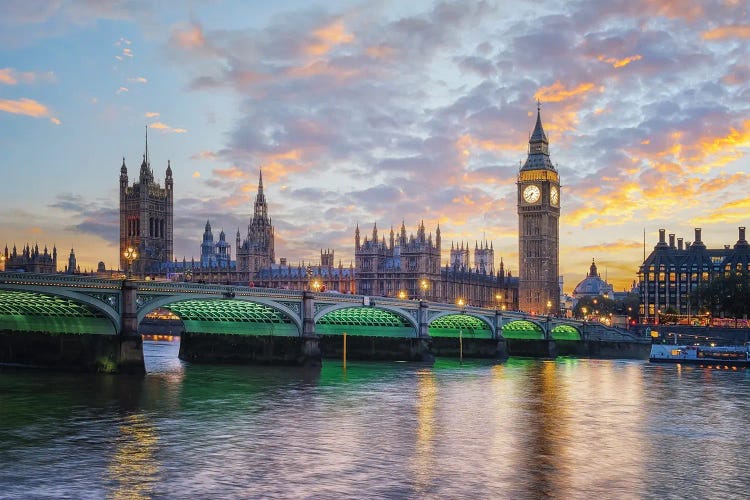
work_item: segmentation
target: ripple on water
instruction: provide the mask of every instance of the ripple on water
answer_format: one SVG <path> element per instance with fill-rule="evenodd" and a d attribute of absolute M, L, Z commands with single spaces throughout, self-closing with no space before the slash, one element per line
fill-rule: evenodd
<path fill-rule="evenodd" d="M 743 468 L 750 458 L 745 437 L 750 407 L 750 386 L 746 372 L 720 372 L 626 361 L 570 360 L 546 361 L 513 359 L 501 365 L 440 360 L 432 367 L 400 363 L 350 363 L 345 373 L 340 363 L 328 363 L 319 371 L 264 367 L 190 365 L 177 360 L 178 343 L 144 343 L 149 374 L 142 379 L 0 370 L 0 496 L 12 498 L 46 497 L 223 498 L 254 497 L 499 498 L 682 497 L 689 483 L 690 496 L 740 498 L 749 485 Z"/>

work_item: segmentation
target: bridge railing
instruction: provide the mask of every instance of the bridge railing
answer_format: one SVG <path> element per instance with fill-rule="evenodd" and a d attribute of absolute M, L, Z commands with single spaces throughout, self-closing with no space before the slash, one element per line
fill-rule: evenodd
<path fill-rule="evenodd" d="M 96 288 L 119 289 L 122 285 L 122 280 L 114 279 L 99 278 L 84 276 L 53 274 L 25 273 L 21 272 L 0 272 L 0 283 L 27 285 L 56 286 L 91 288 Z"/>

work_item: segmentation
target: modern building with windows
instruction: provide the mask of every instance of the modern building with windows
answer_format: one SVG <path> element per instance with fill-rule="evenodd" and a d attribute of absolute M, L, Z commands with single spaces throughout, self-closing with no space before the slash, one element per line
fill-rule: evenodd
<path fill-rule="evenodd" d="M 671 308 L 681 315 L 689 316 L 697 312 L 691 310 L 690 296 L 700 285 L 708 283 L 715 277 L 726 273 L 750 271 L 750 245 L 745 237 L 745 227 L 738 227 L 738 241 L 732 246 L 727 244 L 720 248 L 708 249 L 702 240 L 701 228 L 695 228 L 693 242 L 684 242 L 683 238 L 675 238 L 675 234 L 669 234 L 667 243 L 664 229 L 659 229 L 659 241 L 640 267 L 638 275 L 639 279 L 641 300 L 640 313 L 646 322 L 654 322 L 659 313 Z"/>

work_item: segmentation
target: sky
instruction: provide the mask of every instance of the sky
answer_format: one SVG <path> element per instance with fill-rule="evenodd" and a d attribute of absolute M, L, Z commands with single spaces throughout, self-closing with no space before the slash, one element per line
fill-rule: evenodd
<path fill-rule="evenodd" d="M 422 220 L 430 233 L 440 224 L 445 262 L 452 243 L 492 242 L 496 256 L 516 276 L 518 268 L 517 176 L 536 117 L 538 98 L 552 159 L 561 176 L 560 269 L 567 292 L 585 277 L 592 259 L 617 291 L 629 288 L 646 253 L 656 244 L 660 227 L 690 242 L 698 226 L 708 248 L 737 242 L 737 227 L 750 225 L 750 168 L 750 6 L 745 0 L 411 1 L 278 0 L 274 1 L 3 0 L 0 9 L 0 245 L 57 245 L 61 269 L 72 246 L 82 268 L 118 267 L 118 175 L 124 156 L 132 184 L 143 156 L 146 126 L 152 169 L 162 185 L 168 159 L 174 172 L 175 257 L 197 258 L 205 222 L 210 219 L 216 240 L 222 227 L 231 243 L 238 228 L 246 235 L 261 168 L 276 238 L 276 258 L 318 263 L 321 249 L 331 248 L 346 267 L 353 258 L 355 225 L 369 235 L 375 222 L 381 234 L 404 223 L 411 234 Z"/>

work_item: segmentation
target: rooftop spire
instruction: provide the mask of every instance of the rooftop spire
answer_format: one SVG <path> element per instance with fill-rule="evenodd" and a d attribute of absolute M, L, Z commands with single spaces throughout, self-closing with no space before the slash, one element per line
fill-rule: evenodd
<path fill-rule="evenodd" d="M 556 171 L 549 157 L 549 144 L 548 139 L 544 131 L 541 119 L 541 102 L 537 99 L 537 114 L 535 126 L 529 140 L 528 157 L 521 170 L 549 170 Z"/>

